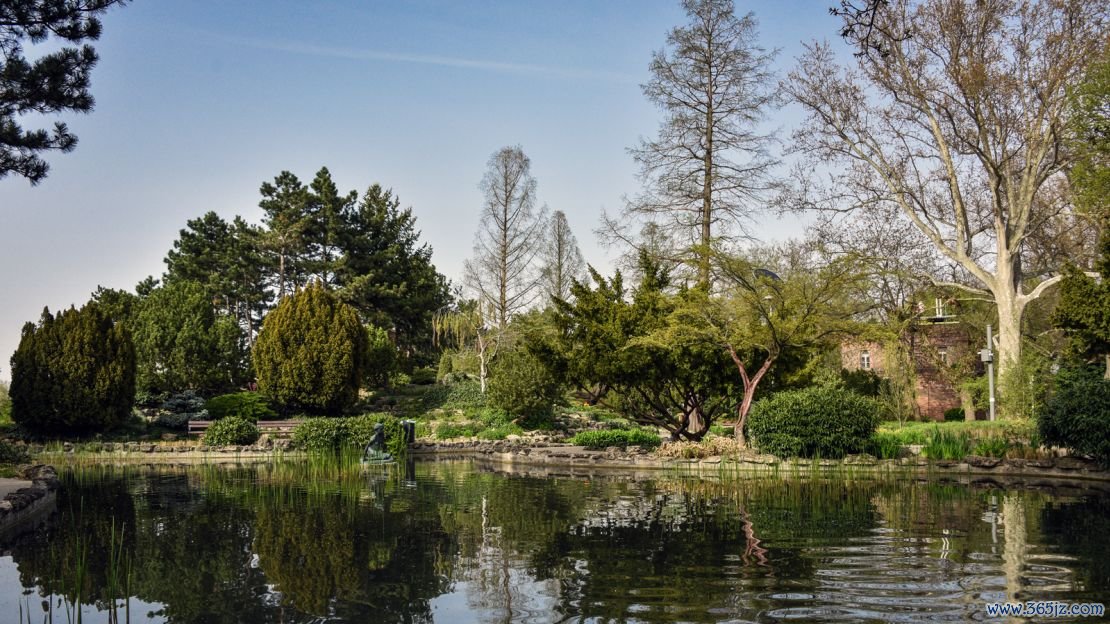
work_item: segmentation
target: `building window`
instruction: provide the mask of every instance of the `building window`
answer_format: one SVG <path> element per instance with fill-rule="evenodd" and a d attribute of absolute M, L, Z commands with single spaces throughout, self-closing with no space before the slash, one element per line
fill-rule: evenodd
<path fill-rule="evenodd" d="M 860 352 L 860 370 L 871 370 L 871 359 L 870 354 L 868 350 L 864 350 Z"/>
<path fill-rule="evenodd" d="M 938 350 L 938 359 L 942 365 L 948 365 L 949 363 L 948 352 L 947 348 L 943 347 Z"/>
<path fill-rule="evenodd" d="M 935 317 L 940 318 L 944 318 L 947 316 L 946 311 L 946 307 L 944 299 L 940 298 L 935 298 Z"/>

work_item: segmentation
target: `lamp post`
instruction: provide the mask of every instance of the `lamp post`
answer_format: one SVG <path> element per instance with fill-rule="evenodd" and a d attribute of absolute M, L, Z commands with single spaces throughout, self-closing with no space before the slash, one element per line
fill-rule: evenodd
<path fill-rule="evenodd" d="M 986 348 L 980 351 L 981 361 L 987 364 L 987 368 L 989 399 L 989 420 L 993 422 L 996 418 L 996 406 L 993 367 L 992 336 L 992 328 L 989 323 L 986 328 L 986 333 L 987 341 Z"/>

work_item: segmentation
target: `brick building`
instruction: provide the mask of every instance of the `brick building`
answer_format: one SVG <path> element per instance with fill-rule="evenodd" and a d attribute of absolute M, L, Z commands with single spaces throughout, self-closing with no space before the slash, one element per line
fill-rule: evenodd
<path fill-rule="evenodd" d="M 949 311 L 950 304 L 938 298 L 930 316 L 922 315 L 901 338 L 914 370 L 915 385 L 914 398 L 920 419 L 943 420 L 945 410 L 962 407 L 958 384 L 969 377 L 981 374 L 982 370 L 973 336 L 969 328 L 956 320 L 956 316 Z M 848 370 L 870 370 L 886 378 L 888 356 L 882 343 L 862 340 L 854 340 L 841 343 L 841 365 Z"/>

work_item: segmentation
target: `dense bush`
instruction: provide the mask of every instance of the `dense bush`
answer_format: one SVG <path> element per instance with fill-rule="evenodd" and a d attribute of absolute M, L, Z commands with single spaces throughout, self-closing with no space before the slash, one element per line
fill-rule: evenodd
<path fill-rule="evenodd" d="M 441 354 L 436 376 L 437 381 L 442 383 L 445 377 L 453 372 L 453 361 L 452 352 L 446 351 Z"/>
<path fill-rule="evenodd" d="M 593 430 L 580 432 L 569 440 L 569 444 L 580 445 L 592 449 L 601 449 L 613 446 L 624 447 L 637 445 L 646 448 L 654 448 L 660 446 L 661 438 L 654 432 L 642 429 L 628 429 L 626 430 Z"/>
<path fill-rule="evenodd" d="M 205 409 L 205 400 L 199 396 L 192 389 L 170 395 L 160 404 L 163 411 L 174 413 L 196 413 Z"/>
<path fill-rule="evenodd" d="M 963 408 L 959 407 L 954 407 L 944 411 L 943 416 L 943 420 L 947 422 L 957 421 L 961 421 L 965 420 L 965 414 Z"/>
<path fill-rule="evenodd" d="M 436 382 L 436 371 L 429 367 L 415 368 L 410 376 L 410 383 L 418 385 L 429 385 Z"/>
<path fill-rule="evenodd" d="M 361 451 L 368 445 L 373 436 L 374 428 L 377 423 L 382 423 L 386 440 L 387 450 L 395 456 L 402 456 L 408 451 L 401 431 L 400 420 L 388 414 L 376 414 L 372 413 L 350 418 L 308 418 L 293 430 L 293 440 L 296 448 L 312 452 L 333 453 L 345 448 Z"/>
<path fill-rule="evenodd" d="M 792 456 L 834 458 L 867 450 L 878 423 L 878 407 L 873 400 L 843 389 L 824 386 L 816 386 L 804 389 L 780 392 L 769 398 L 756 402 L 749 415 L 748 433 L 754 445 L 761 451 L 784 457 Z"/>
<path fill-rule="evenodd" d="M 486 406 L 487 402 L 478 382 L 470 380 L 466 380 L 444 385 L 437 385 L 427 388 L 421 398 L 421 406 L 424 411 L 438 408 L 449 409 L 461 409 L 480 408 Z"/>
<path fill-rule="evenodd" d="M 260 390 L 282 405 L 314 412 L 334 414 L 353 404 L 367 368 L 368 335 L 354 308 L 342 303 L 322 285 L 314 284 L 281 301 L 265 319 L 252 354 Z"/>
<path fill-rule="evenodd" d="M 839 374 L 840 380 L 844 388 L 860 395 L 874 398 L 880 395 L 885 380 L 872 370 L 858 369 L 853 370 L 841 369 Z"/>
<path fill-rule="evenodd" d="M 347 432 L 344 418 L 308 418 L 295 427 L 292 434 L 293 443 L 297 449 L 313 452 L 333 452 L 339 450 L 346 440 Z"/>
<path fill-rule="evenodd" d="M 6 422 L 10 420 L 11 416 L 11 401 L 8 392 L 8 386 L 6 382 L 0 381 L 0 422 Z"/>
<path fill-rule="evenodd" d="M 214 422 L 204 433 L 204 444 L 211 446 L 238 445 L 246 445 L 254 443 L 260 436 L 258 428 L 254 423 L 242 418 L 231 416 Z"/>
<path fill-rule="evenodd" d="M 235 319 L 217 314 L 212 305 L 212 297 L 200 283 L 184 280 L 172 280 L 163 286 L 156 288 L 137 304 L 137 312 L 128 324 L 134 335 L 137 366 L 136 385 L 144 394 L 155 394 L 185 388 L 199 388 L 212 392 L 246 380 L 248 363 L 239 325 Z"/>
<path fill-rule="evenodd" d="M 25 445 L 18 445 L 8 440 L 0 439 L 0 465 L 5 464 L 19 464 L 31 462 L 31 457 Z"/>
<path fill-rule="evenodd" d="M 517 349 L 500 355 L 494 365 L 488 388 L 488 399 L 490 404 L 513 414 L 533 418 L 549 418 L 554 407 L 562 401 L 562 388 L 554 375 L 536 356 L 523 349 Z"/>
<path fill-rule="evenodd" d="M 1046 403 L 1038 421 L 1039 431 L 1045 444 L 1066 447 L 1077 453 L 1090 456 L 1104 463 L 1110 463 L 1110 381 L 1100 377 L 1096 369 L 1063 370 L 1056 379 L 1056 392 Z"/>
<path fill-rule="evenodd" d="M 265 396 L 257 392 L 242 392 L 218 396 L 208 400 L 205 406 L 211 418 L 219 420 L 227 417 L 236 416 L 252 422 L 275 419 L 278 415 L 270 406 Z"/>
<path fill-rule="evenodd" d="M 368 347 L 365 380 L 368 386 L 378 388 L 388 386 L 390 379 L 390 375 L 397 370 L 397 350 L 387 331 L 376 326 L 369 326 L 367 330 L 368 338 Z"/>
<path fill-rule="evenodd" d="M 45 309 L 38 324 L 28 323 L 24 325 L 19 346 L 11 359 L 11 385 L 12 417 L 15 422 L 36 433 L 57 434 L 101 431 L 122 424 L 130 415 L 135 395 L 135 354 L 130 334 L 106 315 L 94 302 L 78 310 L 72 308 L 54 315 Z"/>
<path fill-rule="evenodd" d="M 154 419 L 154 424 L 167 428 L 185 430 L 189 422 L 195 420 L 207 420 L 209 416 L 208 411 L 202 410 L 199 412 L 160 412 Z"/>

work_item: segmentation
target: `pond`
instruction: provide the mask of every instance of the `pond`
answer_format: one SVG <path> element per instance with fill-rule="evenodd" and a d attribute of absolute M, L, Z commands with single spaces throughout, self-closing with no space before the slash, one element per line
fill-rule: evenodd
<path fill-rule="evenodd" d="M 370 467 L 295 461 L 231 467 L 209 465 L 162 467 L 94 465 L 64 468 L 55 511 L 44 526 L 9 541 L 0 554 L 0 621 L 65 622 L 124 622 L 685 622 L 814 620 L 867 621 L 963 621 L 986 618 L 985 603 L 1012 600 L 1104 602 L 1110 585 L 1110 497 L 1081 489 L 1037 491 L 913 481 L 809 477 L 711 478 L 534 477 L 497 472 L 479 463 L 464 461 Z"/>

